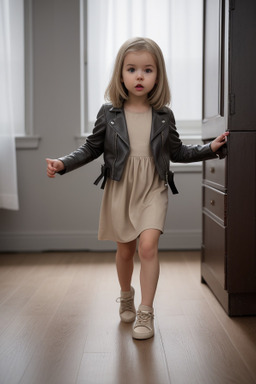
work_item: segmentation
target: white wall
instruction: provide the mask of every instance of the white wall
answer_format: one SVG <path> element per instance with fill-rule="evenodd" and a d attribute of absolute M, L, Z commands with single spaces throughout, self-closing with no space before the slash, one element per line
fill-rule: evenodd
<path fill-rule="evenodd" d="M 101 164 L 97 161 L 71 173 L 53 180 L 47 179 L 45 157 L 57 157 L 68 153 L 78 145 L 74 137 L 80 135 L 80 118 L 79 21 L 79 0 L 33 0 L 33 116 L 34 132 L 41 137 L 38 149 L 17 149 L 18 180 L 20 211 L 0 210 L 0 251 L 36 251 L 59 250 L 94 250 L 115 249 L 115 244 L 110 242 L 98 242 L 97 237 L 98 218 L 102 193 L 99 187 L 94 186 L 93 182 L 99 173 Z M 165 234 L 161 236 L 160 249 L 199 249 L 201 245 L 201 165 L 197 166 L 177 167 L 175 179 L 180 194 L 175 196 L 170 193 L 170 197 Z"/>

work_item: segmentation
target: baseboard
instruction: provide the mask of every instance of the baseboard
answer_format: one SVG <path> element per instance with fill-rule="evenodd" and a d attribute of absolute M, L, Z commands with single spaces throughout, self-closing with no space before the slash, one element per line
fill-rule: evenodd
<path fill-rule="evenodd" d="M 83 251 L 111 251 L 116 249 L 116 246 L 114 242 L 98 240 L 96 231 L 88 232 L 77 231 L 75 232 L 45 232 L 23 233 L 0 233 L 0 252 L 33 252 L 56 251 Z M 161 250 L 196 250 L 201 248 L 201 231 L 197 230 L 193 231 L 189 230 L 178 231 L 166 230 L 164 234 L 160 237 L 159 248 Z"/>
<path fill-rule="evenodd" d="M 165 230 L 164 234 L 160 236 L 159 245 L 159 250 L 197 250 L 201 249 L 202 239 L 202 230 Z"/>

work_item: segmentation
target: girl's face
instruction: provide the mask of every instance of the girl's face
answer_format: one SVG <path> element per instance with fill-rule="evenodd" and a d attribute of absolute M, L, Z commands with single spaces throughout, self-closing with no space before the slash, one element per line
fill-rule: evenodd
<path fill-rule="evenodd" d="M 153 88 L 157 82 L 157 66 L 153 55 L 146 51 L 137 51 L 135 52 L 129 52 L 125 57 L 122 70 L 122 76 L 121 80 L 124 84 L 128 92 L 129 99 L 135 99 L 146 100 L 148 94 Z"/>

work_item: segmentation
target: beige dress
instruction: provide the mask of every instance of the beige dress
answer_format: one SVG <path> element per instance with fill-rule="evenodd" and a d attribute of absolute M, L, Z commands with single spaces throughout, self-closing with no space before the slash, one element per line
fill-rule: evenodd
<path fill-rule="evenodd" d="M 160 179 L 155 167 L 150 147 L 150 137 L 152 118 L 152 109 L 142 113 L 137 113 L 125 111 L 126 120 L 130 143 L 130 153 L 122 177 L 120 181 L 115 181 L 108 178 L 104 191 L 101 208 L 98 236 L 99 240 L 111 240 L 124 243 L 129 242 L 137 238 L 145 229 L 157 229 L 163 232 L 166 215 L 168 200 L 168 191 L 164 181 Z"/>

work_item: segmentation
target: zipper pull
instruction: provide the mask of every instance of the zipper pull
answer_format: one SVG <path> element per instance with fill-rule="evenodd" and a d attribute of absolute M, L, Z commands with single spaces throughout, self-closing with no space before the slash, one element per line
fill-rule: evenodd
<path fill-rule="evenodd" d="M 168 172 L 166 172 L 166 179 L 165 186 L 168 187 Z"/>

